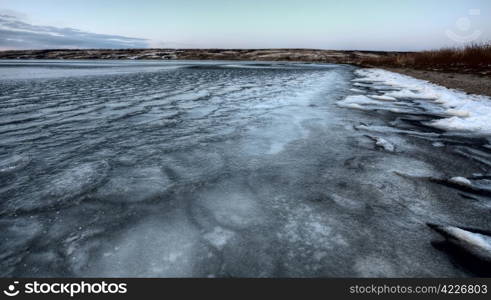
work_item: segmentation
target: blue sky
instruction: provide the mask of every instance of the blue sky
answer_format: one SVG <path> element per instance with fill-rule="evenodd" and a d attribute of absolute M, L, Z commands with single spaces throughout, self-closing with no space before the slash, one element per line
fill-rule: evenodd
<path fill-rule="evenodd" d="M 61 47 L 72 48 L 176 47 L 189 48 L 209 47 L 216 48 L 305 48 L 378 50 L 416 50 L 455 45 L 469 41 L 491 41 L 491 1 L 487 0 L 322 0 L 182 0 L 178 1 L 154 0 L 131 1 L 127 0 L 0 0 L 0 49 L 45 48 Z"/>

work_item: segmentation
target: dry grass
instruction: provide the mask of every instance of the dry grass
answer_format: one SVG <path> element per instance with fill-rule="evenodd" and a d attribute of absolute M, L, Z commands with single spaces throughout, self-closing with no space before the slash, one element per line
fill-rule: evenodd
<path fill-rule="evenodd" d="M 472 44 L 459 48 L 447 48 L 436 50 L 399 54 L 390 54 L 385 56 L 361 59 L 361 65 L 372 66 L 381 66 L 401 68 L 430 69 L 437 69 L 442 70 L 470 72 L 475 71 L 488 73 L 491 69 L 491 43 L 485 43 L 481 44 Z"/>

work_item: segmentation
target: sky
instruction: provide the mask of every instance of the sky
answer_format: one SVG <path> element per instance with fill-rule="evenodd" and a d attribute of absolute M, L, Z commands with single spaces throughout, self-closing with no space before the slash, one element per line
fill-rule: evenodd
<path fill-rule="evenodd" d="M 159 0 L 0 0 L 0 50 L 17 49 L 74 48 L 138 48 L 153 47 L 176 48 L 308 48 L 342 50 L 425 50 L 491 40 L 491 0 L 278 0 L 181 0 L 177 1 Z"/>

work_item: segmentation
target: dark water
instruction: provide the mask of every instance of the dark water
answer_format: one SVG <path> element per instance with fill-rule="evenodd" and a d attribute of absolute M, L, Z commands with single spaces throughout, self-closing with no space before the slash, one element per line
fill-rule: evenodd
<path fill-rule="evenodd" d="M 402 115 L 387 111 L 361 112 L 338 107 L 336 102 L 351 94 L 354 67 L 348 66 L 226 62 L 49 62 L 3 62 L 0 66 L 0 270 L 1 276 L 148 276 L 157 277 L 288 276 L 472 276 L 480 273 L 430 243 L 440 238 L 426 226 L 426 222 L 485 228 L 491 228 L 487 195 L 469 195 L 464 191 L 422 178 L 464 176 L 487 171 L 488 152 L 481 148 L 479 139 L 456 137 L 424 127 L 421 123 L 436 116 L 424 114 L 423 108 Z M 379 136 L 395 147 L 395 151 L 375 145 Z M 434 142 L 445 142 L 445 148 Z"/>

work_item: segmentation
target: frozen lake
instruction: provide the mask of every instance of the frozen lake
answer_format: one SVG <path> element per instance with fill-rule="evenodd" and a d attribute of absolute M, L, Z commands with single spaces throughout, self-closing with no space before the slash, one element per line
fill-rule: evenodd
<path fill-rule="evenodd" d="M 310 64 L 223 62 L 39 61 L 0 61 L 0 276 L 251 277 L 385 277 L 472 276 L 486 274 L 489 270 L 473 263 L 446 244 L 433 242 L 443 240 L 426 223 L 490 229 L 490 185 L 491 147 L 486 136 L 449 132 L 427 124 L 445 115 L 428 97 L 403 94 L 393 98 L 383 93 L 399 88 L 360 80 L 353 66 Z"/>

